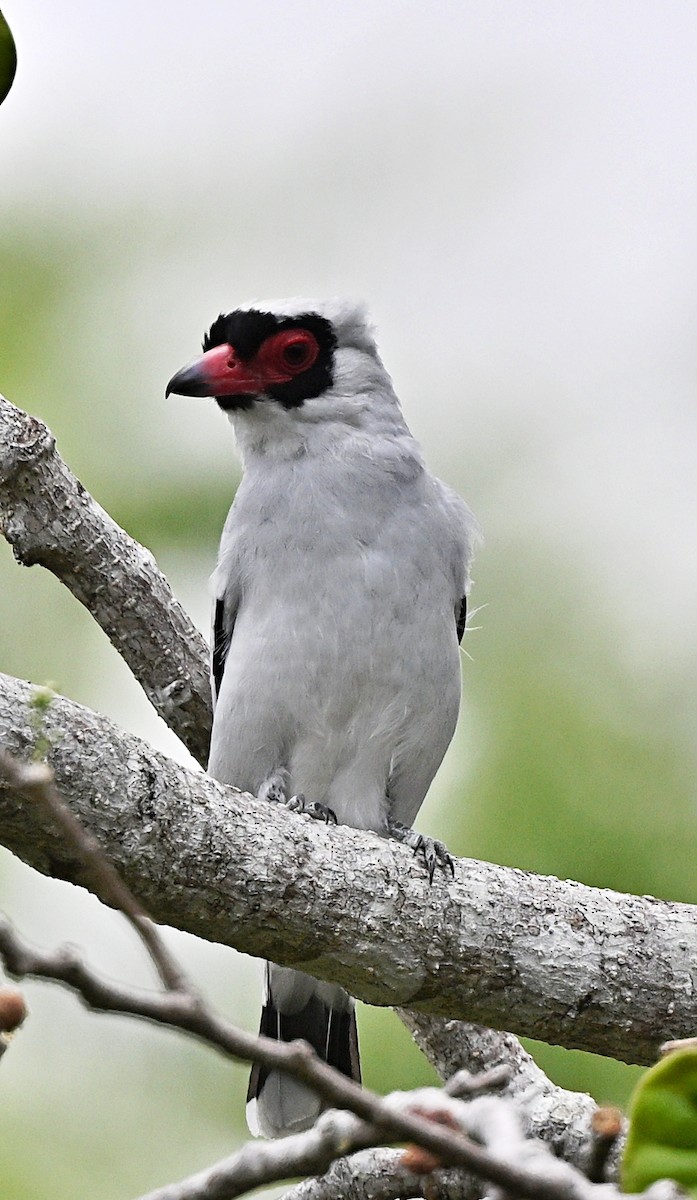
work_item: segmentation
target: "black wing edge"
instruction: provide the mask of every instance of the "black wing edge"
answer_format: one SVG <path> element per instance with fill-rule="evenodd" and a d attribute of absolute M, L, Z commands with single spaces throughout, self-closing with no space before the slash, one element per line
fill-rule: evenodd
<path fill-rule="evenodd" d="M 213 702 L 215 703 L 219 694 L 226 660 L 232 636 L 234 621 L 229 630 L 225 630 L 225 604 L 224 599 L 216 599 L 213 627 L 212 668 L 213 692 Z"/>
<path fill-rule="evenodd" d="M 456 611 L 456 623 L 458 642 L 461 643 L 465 631 L 467 618 L 467 597 L 463 596 Z"/>

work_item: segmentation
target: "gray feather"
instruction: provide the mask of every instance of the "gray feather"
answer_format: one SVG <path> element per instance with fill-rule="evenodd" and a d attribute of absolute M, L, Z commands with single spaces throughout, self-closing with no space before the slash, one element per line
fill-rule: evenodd
<path fill-rule="evenodd" d="M 454 732 L 460 700 L 460 636 L 477 525 L 463 500 L 426 470 L 419 446 L 411 436 L 362 310 L 337 302 L 322 307 L 300 300 L 272 309 L 290 315 L 311 311 L 329 317 L 337 336 L 332 386 L 292 410 L 264 397 L 230 414 L 246 470 L 223 532 L 214 586 L 218 617 L 214 661 L 217 689 L 209 768 L 214 777 L 256 794 L 265 780 L 280 768 L 288 772 L 289 790 L 332 808 L 340 822 L 385 834 L 388 816 L 411 826 Z M 300 974 L 271 967 L 265 1019 L 276 1033 L 304 1028 L 304 1015 L 317 1022 L 315 1044 L 340 1029 L 332 1053 L 351 1070 L 357 1051 L 352 1003 L 346 994 Z M 320 1109 L 308 1090 L 274 1072 L 264 1077 L 258 1069 L 249 1090 L 260 1130 L 271 1135 L 310 1124 Z"/>

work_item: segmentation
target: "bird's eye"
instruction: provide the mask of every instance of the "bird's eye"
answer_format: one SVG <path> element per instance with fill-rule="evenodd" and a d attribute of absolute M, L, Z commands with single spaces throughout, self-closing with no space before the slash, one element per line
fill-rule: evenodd
<path fill-rule="evenodd" d="M 311 331 L 301 328 L 291 328 L 279 332 L 266 339 L 259 351 L 256 360 L 264 378 L 270 383 L 274 382 L 278 383 L 286 381 L 309 369 L 317 360 L 320 350 L 317 340 Z"/>
<path fill-rule="evenodd" d="M 291 371 L 295 372 L 307 368 L 315 360 L 317 349 L 315 340 L 310 335 L 304 334 L 287 341 L 282 347 L 281 356 L 284 363 Z"/>

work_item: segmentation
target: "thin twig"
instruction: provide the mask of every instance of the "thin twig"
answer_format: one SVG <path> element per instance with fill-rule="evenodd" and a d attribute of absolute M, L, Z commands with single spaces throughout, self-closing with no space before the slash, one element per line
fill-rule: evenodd
<path fill-rule="evenodd" d="M 459 1166 L 501 1185 L 516 1196 L 542 1200 L 560 1200 L 559 1190 L 549 1185 L 540 1174 L 500 1160 L 497 1156 L 459 1133 L 412 1113 L 411 1106 L 422 1107 L 424 1099 L 408 1094 L 383 1098 L 361 1087 L 317 1058 L 310 1046 L 303 1042 L 281 1043 L 241 1031 L 210 1010 L 204 1001 L 178 992 L 147 993 L 105 981 L 87 966 L 73 948 L 67 947 L 51 952 L 34 949 L 21 939 L 6 919 L 0 919 L 0 949 L 7 971 L 18 977 L 32 976 L 58 981 L 78 992 L 89 1007 L 148 1019 L 186 1032 L 237 1059 L 263 1062 L 268 1066 L 288 1072 L 315 1089 L 328 1104 L 351 1112 L 372 1128 L 345 1148 L 395 1141 L 411 1141 L 429 1151 L 444 1165 Z M 466 1105 L 432 1088 L 436 1105 Z M 565 1192 L 563 1200 L 582 1200 L 586 1193 L 574 1190 Z"/>
<path fill-rule="evenodd" d="M 608 1179 L 608 1167 L 615 1147 L 625 1131 L 627 1122 L 621 1110 L 614 1106 L 601 1106 L 593 1115 L 591 1122 L 591 1140 L 586 1169 L 586 1173 L 590 1181 L 599 1183 Z"/>
<path fill-rule="evenodd" d="M 324 1174 L 338 1157 L 375 1144 L 375 1129 L 348 1113 L 330 1110 L 322 1114 L 310 1130 L 275 1141 L 248 1143 L 237 1153 L 188 1178 L 150 1192 L 139 1200 L 232 1200 L 260 1186 L 300 1176 Z"/>
<path fill-rule="evenodd" d="M 121 911 L 140 937 L 165 987 L 171 990 L 193 993 L 194 989 L 165 945 L 157 929 L 104 854 L 95 839 L 75 817 L 63 800 L 55 784 L 54 772 L 44 763 L 24 764 L 0 747 L 0 773 L 25 797 L 42 806 L 45 812 L 58 827 L 66 841 L 75 851 L 89 871 L 96 889 L 104 901 Z"/>

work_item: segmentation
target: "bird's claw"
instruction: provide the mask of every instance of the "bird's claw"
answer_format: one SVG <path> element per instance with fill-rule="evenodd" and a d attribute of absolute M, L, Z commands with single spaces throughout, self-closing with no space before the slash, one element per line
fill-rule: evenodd
<path fill-rule="evenodd" d="M 337 818 L 335 812 L 326 805 L 316 802 L 308 802 L 302 792 L 288 797 L 288 772 L 284 769 L 279 769 L 271 774 L 262 784 L 257 792 L 257 799 L 286 805 L 290 811 L 308 815 L 313 819 L 322 820 L 326 824 L 337 824 Z"/>
<path fill-rule="evenodd" d="M 436 868 L 440 866 L 445 870 L 449 869 L 453 878 L 455 874 L 454 861 L 443 842 L 439 840 L 419 835 L 418 843 L 414 847 L 414 854 L 422 856 L 428 873 L 429 883 L 432 883 Z"/>
<path fill-rule="evenodd" d="M 327 825 L 331 823 L 337 824 L 337 818 L 335 812 L 330 808 L 318 802 L 308 802 L 303 794 L 300 793 L 288 799 L 287 804 L 290 810 L 308 815 L 314 819 L 321 820 Z"/>
<path fill-rule="evenodd" d="M 453 877 L 455 873 L 454 861 L 443 842 L 420 834 L 410 827 L 394 820 L 388 820 L 388 833 L 397 840 L 412 848 L 415 855 L 419 855 L 426 867 L 430 884 L 432 883 L 437 865 L 445 870 L 449 869 Z"/>

